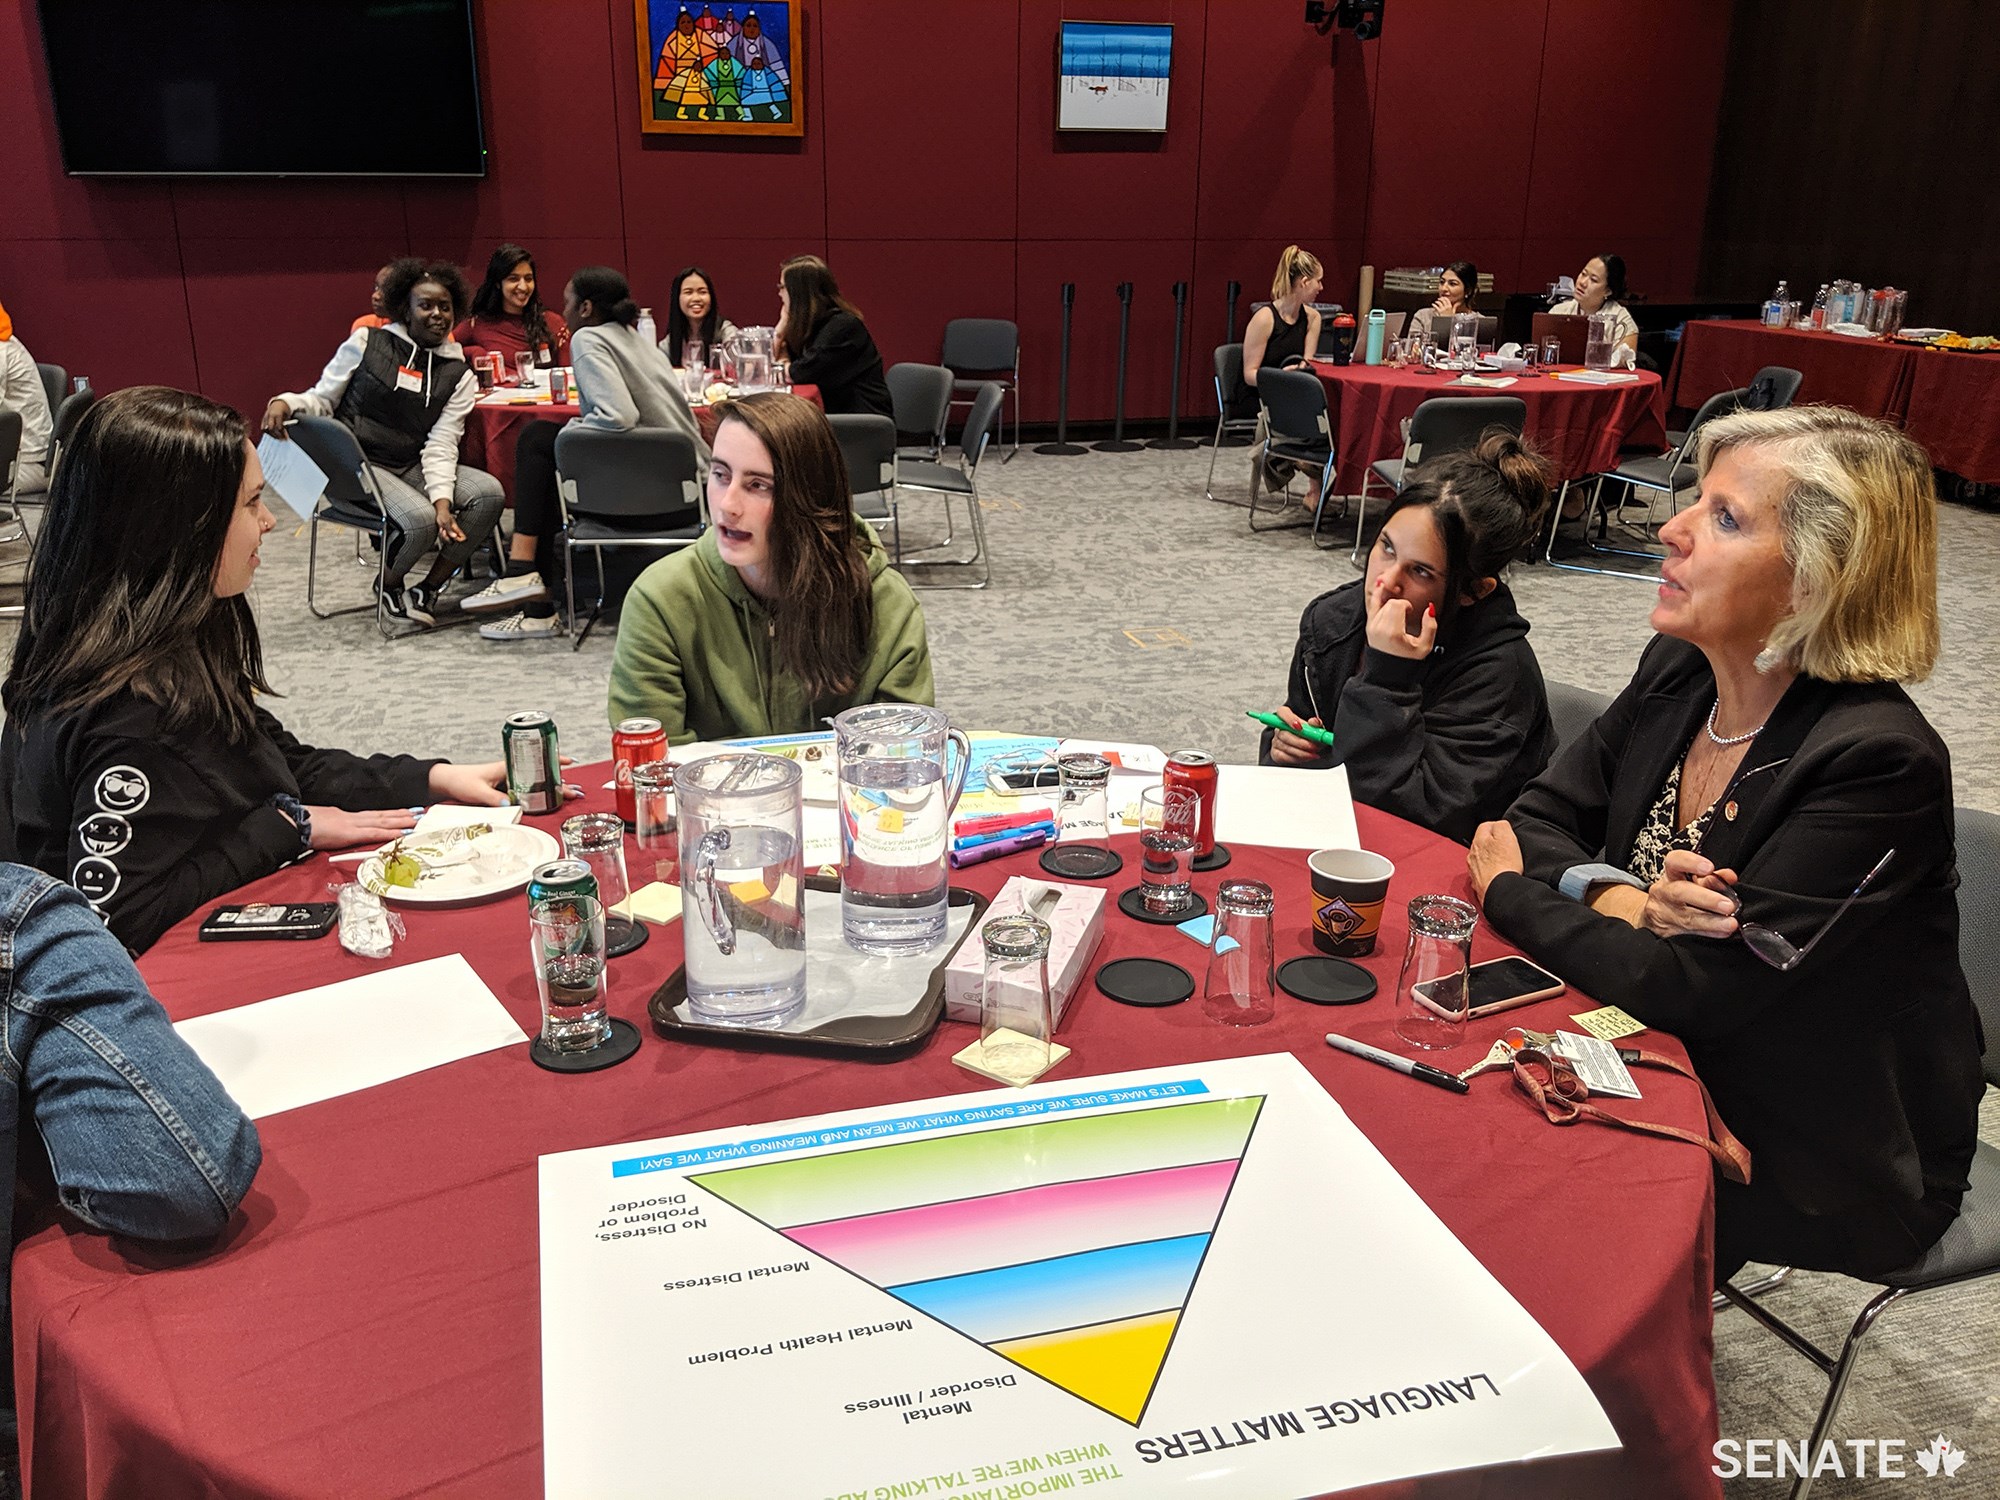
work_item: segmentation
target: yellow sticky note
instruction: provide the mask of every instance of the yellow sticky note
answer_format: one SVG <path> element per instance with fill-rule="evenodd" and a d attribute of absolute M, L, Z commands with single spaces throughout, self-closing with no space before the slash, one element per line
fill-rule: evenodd
<path fill-rule="evenodd" d="M 614 914 L 641 920 L 656 925 L 665 925 L 679 919 L 682 906 L 682 894 L 679 886 L 656 881 L 638 889 L 626 901 L 612 908 Z"/>
<path fill-rule="evenodd" d="M 1647 1030 L 1645 1025 L 1615 1005 L 1572 1016 L 1572 1020 L 1590 1034 L 1608 1042 Z"/>
<path fill-rule="evenodd" d="M 879 831 L 884 834 L 892 834 L 901 833 L 904 829 L 904 814 L 899 808 L 885 807 L 879 812 L 877 820 Z"/>
<path fill-rule="evenodd" d="M 752 876 L 751 879 L 731 883 L 726 887 L 735 899 L 747 906 L 769 899 L 772 893 L 762 880 Z"/>

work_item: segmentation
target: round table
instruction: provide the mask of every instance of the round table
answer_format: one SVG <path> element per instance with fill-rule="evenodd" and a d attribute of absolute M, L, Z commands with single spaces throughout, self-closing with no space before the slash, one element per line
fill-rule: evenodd
<path fill-rule="evenodd" d="M 516 445 L 522 428 L 534 420 L 562 423 L 582 413 L 579 404 L 549 402 L 544 386 L 543 399 L 533 400 L 502 390 L 481 398 L 475 405 L 465 427 L 460 450 L 461 462 L 488 472 L 501 482 L 510 506 L 513 502 Z M 693 407 L 704 441 L 713 441 L 720 414 L 706 404 Z M 791 393 L 823 406 L 818 387 L 811 385 L 792 386 Z"/>
<path fill-rule="evenodd" d="M 560 1075 L 533 1067 L 521 1044 L 261 1120 L 264 1167 L 228 1235 L 207 1254 L 179 1255 L 133 1247 L 42 1214 L 23 1223 L 13 1271 L 13 1329 L 24 1470 L 36 1496 L 258 1497 L 453 1494 L 493 1500 L 542 1494 L 537 1157 L 545 1153 L 958 1093 L 979 1087 L 948 1059 L 977 1032 L 946 1021 L 914 1056 L 881 1064 L 665 1042 L 649 1026 L 644 1003 L 680 960 L 680 929 L 670 925 L 612 968 L 612 1009 L 646 1034 L 639 1056 L 602 1074 Z M 1463 849 L 1399 819 L 1358 808 L 1361 837 L 1398 866 L 1372 969 L 1384 993 L 1335 1013 L 1281 996 L 1278 1020 L 1243 1032 L 1212 1025 L 1194 1002 L 1163 1010 L 1130 1010 L 1088 989 L 1072 1000 L 1059 1037 L 1074 1050 L 1056 1079 L 1290 1049 L 1449 1227 L 1545 1328 L 1585 1376 L 1625 1443 L 1620 1451 L 1440 1476 L 1365 1492 L 1375 1496 L 1718 1495 L 1709 1450 L 1718 1433 L 1709 1341 L 1712 1190 L 1707 1156 L 1679 1143 L 1593 1125 L 1556 1129 L 1500 1074 L 1477 1079 L 1468 1098 L 1431 1090 L 1322 1044 L 1328 1026 L 1391 1046 L 1389 1000 L 1406 932 L 1404 898 L 1430 890 L 1467 894 Z M 180 1019 L 373 971 L 333 941 L 199 945 L 196 912 L 148 952 L 140 967 L 168 1013 Z M 460 911 L 410 913 L 395 964 L 461 952 L 527 1032 L 540 1025 L 520 897 Z M 1226 877 L 1266 879 L 1278 891 L 1278 960 L 1311 951 L 1305 854 L 1239 846 Z M 1200 973 L 1201 951 L 1179 932 L 1108 913 L 1096 962 L 1151 953 Z M 1510 1021 L 1548 1029 L 1588 1003 L 1574 993 L 1474 1025 L 1448 1065 L 1466 1067 Z M 1649 1071 L 1642 1117 L 1702 1130 L 1700 1096 L 1685 1078 Z M 260 880 L 232 899 L 323 900 L 331 871 L 317 859 Z M 1035 864 L 1030 852 L 955 872 L 954 883 L 989 893 Z M 609 808 L 602 765 L 578 769 L 586 809 Z M 1481 927 L 1475 959 L 1512 951 Z"/>
<path fill-rule="evenodd" d="M 1523 374 L 1505 389 L 1453 386 L 1458 374 L 1408 366 L 1335 365 L 1315 360 L 1311 366 L 1325 387 L 1337 461 L 1335 494 L 1359 495 L 1370 462 L 1397 457 L 1404 449 L 1399 425 L 1424 401 L 1436 397 L 1516 396 L 1526 403 L 1525 437 L 1551 462 L 1557 484 L 1615 468 L 1622 448 L 1633 447 L 1661 451 L 1667 448 L 1661 380 L 1651 372 L 1637 371 L 1635 380 L 1606 386 L 1563 380 L 1547 373 Z"/>

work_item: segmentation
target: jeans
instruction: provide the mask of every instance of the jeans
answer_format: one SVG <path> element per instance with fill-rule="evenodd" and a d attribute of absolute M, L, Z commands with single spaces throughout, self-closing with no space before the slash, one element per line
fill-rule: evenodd
<path fill-rule="evenodd" d="M 425 492 L 420 463 L 399 472 L 374 463 L 368 466 L 387 508 L 390 520 L 388 585 L 400 588 L 409 570 L 436 544 L 438 531 L 435 506 Z M 452 510 L 466 539 L 443 547 L 433 575 L 441 580 L 455 574 L 489 537 L 497 524 L 506 496 L 497 479 L 482 470 L 463 465 L 457 467 Z"/>

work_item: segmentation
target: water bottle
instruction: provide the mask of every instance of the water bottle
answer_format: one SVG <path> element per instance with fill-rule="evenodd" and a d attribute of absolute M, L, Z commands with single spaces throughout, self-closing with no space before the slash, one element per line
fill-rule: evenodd
<path fill-rule="evenodd" d="M 1830 288 L 1828 284 L 1822 284 L 1815 297 L 1811 312 L 1811 322 L 1814 329 L 1822 329 L 1827 326 Z"/>
<path fill-rule="evenodd" d="M 657 346 L 658 342 L 657 327 L 650 308 L 642 306 L 636 330 L 649 346 Z"/>
<path fill-rule="evenodd" d="M 1788 283 L 1784 280 L 1780 280 L 1772 297 L 1763 305 L 1763 325 L 1769 327 L 1781 327 L 1784 321 L 1785 307 L 1788 296 Z"/>
<path fill-rule="evenodd" d="M 1385 333 L 1386 313 L 1380 308 L 1369 311 L 1365 350 L 1365 364 L 1372 366 L 1382 364 Z"/>

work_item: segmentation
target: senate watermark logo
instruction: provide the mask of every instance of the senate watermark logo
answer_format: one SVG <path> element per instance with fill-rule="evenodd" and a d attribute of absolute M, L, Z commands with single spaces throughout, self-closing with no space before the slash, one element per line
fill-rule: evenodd
<path fill-rule="evenodd" d="M 1712 1446 L 1712 1473 L 1721 1478 L 1832 1478 L 1955 1479 L 1968 1462 L 1968 1452 L 1940 1432 L 1919 1448 L 1900 1438 L 1827 1440 L 1814 1453 L 1808 1439 L 1791 1440 L 1774 1438 L 1721 1439 Z"/>

